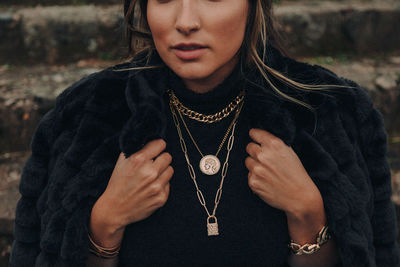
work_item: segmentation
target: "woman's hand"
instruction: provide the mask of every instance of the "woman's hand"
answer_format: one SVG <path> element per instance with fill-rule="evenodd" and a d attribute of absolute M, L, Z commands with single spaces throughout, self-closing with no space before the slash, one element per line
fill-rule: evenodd
<path fill-rule="evenodd" d="M 108 247 L 114 246 L 122 237 L 122 233 L 126 225 L 142 220 L 148 217 L 156 210 L 165 204 L 169 195 L 169 182 L 173 174 L 173 169 L 170 165 L 172 158 L 170 154 L 165 152 L 160 154 L 166 147 L 166 142 L 160 139 L 149 142 L 144 148 L 127 158 L 121 153 L 112 174 L 106 189 L 94 205 L 91 215 L 91 229 L 94 234 L 94 239 Z M 107 238 L 104 233 L 100 238 L 100 232 L 101 228 L 104 232 L 109 233 Z"/>
<path fill-rule="evenodd" d="M 249 170 L 248 183 L 253 192 L 270 205 L 274 207 L 294 214 L 303 211 L 304 207 L 312 206 L 319 197 L 319 191 L 307 173 L 298 157 L 291 147 L 287 146 L 281 139 L 264 130 L 258 129 L 250 129 L 250 137 L 255 141 L 247 144 L 246 151 L 250 156 L 246 158 L 245 164 Z"/>
<path fill-rule="evenodd" d="M 249 133 L 254 142 L 249 143 L 245 149 L 250 156 L 246 158 L 245 164 L 249 171 L 248 180 L 249 188 L 265 202 L 274 207 L 285 211 L 288 219 L 288 226 L 291 237 L 298 242 L 315 242 L 315 236 L 326 222 L 322 197 L 318 189 L 306 171 L 296 153 L 279 138 L 264 130 L 258 129 L 251 129 Z"/>

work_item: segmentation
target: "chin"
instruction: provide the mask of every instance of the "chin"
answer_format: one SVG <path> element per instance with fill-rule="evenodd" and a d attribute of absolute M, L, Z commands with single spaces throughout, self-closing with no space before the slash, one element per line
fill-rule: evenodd
<path fill-rule="evenodd" d="M 173 64 L 172 66 L 168 66 L 181 78 L 187 80 L 200 80 L 205 79 L 208 77 L 210 77 L 215 70 L 214 69 L 209 67 L 210 66 L 205 66 L 205 64 L 201 64 L 191 63 L 187 62 L 189 63 Z"/>

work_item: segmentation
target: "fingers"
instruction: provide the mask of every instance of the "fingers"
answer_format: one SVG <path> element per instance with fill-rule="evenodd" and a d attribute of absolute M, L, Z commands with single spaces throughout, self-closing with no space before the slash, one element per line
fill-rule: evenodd
<path fill-rule="evenodd" d="M 247 157 L 245 160 L 245 164 L 246 168 L 250 171 L 252 171 L 257 162 L 251 157 Z"/>
<path fill-rule="evenodd" d="M 165 141 L 161 139 L 156 139 L 158 140 L 154 140 L 146 144 L 138 153 L 142 155 L 146 160 L 149 160 L 154 158 L 158 156 L 161 152 L 165 150 L 166 146 L 166 142 Z"/>
<path fill-rule="evenodd" d="M 172 166 L 168 166 L 160 175 L 158 179 L 161 184 L 165 186 L 167 186 L 174 173 L 174 170 Z"/>
<path fill-rule="evenodd" d="M 250 142 L 246 147 L 246 151 L 251 157 L 260 161 L 260 157 L 262 152 L 262 150 L 261 146 L 253 142 Z"/>
<path fill-rule="evenodd" d="M 160 174 L 170 165 L 172 161 L 172 157 L 169 153 L 165 152 L 163 153 L 155 159 L 152 165 L 152 166 L 158 170 Z"/>
<path fill-rule="evenodd" d="M 280 141 L 280 139 L 274 135 L 265 130 L 260 129 L 252 128 L 249 132 L 250 137 L 256 142 L 262 145 L 266 145 L 272 142 L 276 142 Z"/>
<path fill-rule="evenodd" d="M 250 172 L 258 176 L 264 176 L 269 173 L 269 170 L 263 165 L 251 157 L 247 157 L 245 161 L 245 165 L 249 171 Z"/>
<path fill-rule="evenodd" d="M 145 189 L 148 193 L 150 197 L 157 196 L 161 195 L 159 194 L 169 193 L 169 182 L 174 172 L 173 168 L 170 165 L 159 177 L 150 184 Z"/>

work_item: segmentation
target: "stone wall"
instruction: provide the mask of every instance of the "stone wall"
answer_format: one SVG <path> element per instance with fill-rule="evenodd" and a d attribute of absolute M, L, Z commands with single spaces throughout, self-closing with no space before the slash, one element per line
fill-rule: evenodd
<path fill-rule="evenodd" d="M 285 45 L 288 47 L 291 54 L 305 56 L 328 55 L 348 53 L 361 56 L 385 52 L 383 53 L 400 52 L 400 27 L 397 25 L 400 20 L 400 0 L 396 4 L 374 3 L 359 5 L 354 4 L 325 2 L 307 5 L 301 3 L 279 6 L 275 12 L 280 26 L 278 27 L 283 35 Z"/>
<path fill-rule="evenodd" d="M 0 10 L 0 40 L 9 40 L 0 44 L 0 56 L 3 62 L 15 64 L 57 63 L 74 62 L 80 59 L 94 57 L 106 59 L 119 59 L 127 56 L 124 35 L 124 23 L 122 5 L 101 6 L 88 5 L 84 6 L 56 6 L 28 8 L 13 8 Z M 400 1 L 396 4 L 376 3 L 362 4 L 319 2 L 311 4 L 303 4 L 280 5 L 276 6 L 276 15 L 279 29 L 290 52 L 294 56 L 304 55 L 311 56 L 349 53 L 361 56 L 368 54 L 394 53 L 400 51 L 400 27 L 396 27 L 400 19 Z"/>

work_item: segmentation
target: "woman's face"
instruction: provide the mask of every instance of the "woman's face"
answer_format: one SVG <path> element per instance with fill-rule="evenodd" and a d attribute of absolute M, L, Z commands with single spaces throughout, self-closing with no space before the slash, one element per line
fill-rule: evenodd
<path fill-rule="evenodd" d="M 156 48 L 163 61 L 179 76 L 183 79 L 186 84 L 195 83 L 219 83 L 232 71 L 238 60 L 238 52 L 244 37 L 248 12 L 248 0 L 148 0 L 147 11 L 147 19 Z"/>

